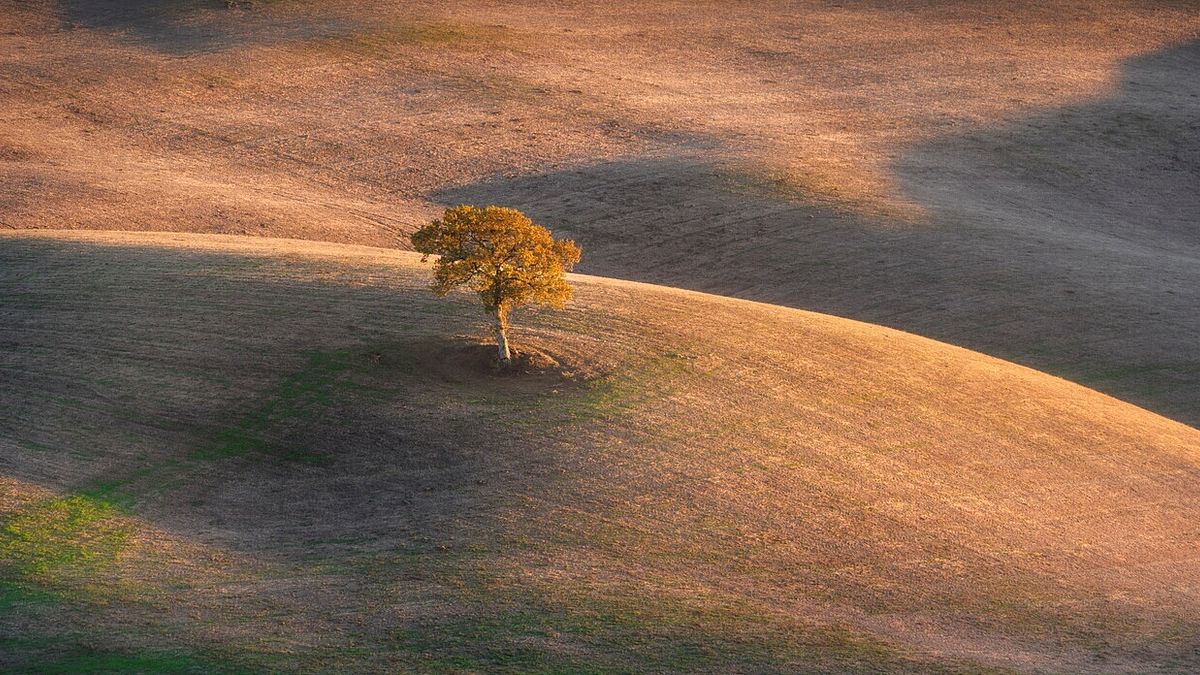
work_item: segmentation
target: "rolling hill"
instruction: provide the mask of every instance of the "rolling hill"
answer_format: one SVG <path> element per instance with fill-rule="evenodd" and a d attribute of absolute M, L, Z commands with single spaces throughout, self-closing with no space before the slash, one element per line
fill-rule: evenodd
<path fill-rule="evenodd" d="M 580 271 L 753 299 L 888 325 L 1051 372 L 1192 425 L 1200 424 L 1200 229 L 1200 90 L 1200 12 L 1187 1 L 928 2 L 919 0 L 607 3 L 392 0 L 346 3 L 276 0 L 230 11 L 218 0 L 0 0 L 0 228 L 167 230 L 256 235 L 404 247 L 404 235 L 451 203 L 474 202 L 511 205 L 579 241 L 588 253 Z"/>
<path fill-rule="evenodd" d="M 1200 431 L 1077 385 L 995 358 L 891 329 L 793 309 L 629 282 L 576 275 L 577 299 L 565 310 L 516 316 L 516 343 L 531 355 L 525 374 L 499 377 L 486 367 L 483 316 L 465 295 L 438 300 L 426 289 L 428 269 L 411 253 L 356 246 L 216 235 L 16 231 L 0 234 L 0 667 L 54 672 L 287 670 L 820 672 L 825 671 L 1188 672 L 1199 668 Z"/>

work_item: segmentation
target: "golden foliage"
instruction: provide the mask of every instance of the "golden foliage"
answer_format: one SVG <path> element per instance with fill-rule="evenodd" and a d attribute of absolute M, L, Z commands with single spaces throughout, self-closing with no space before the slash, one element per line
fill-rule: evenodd
<path fill-rule="evenodd" d="M 466 286 L 478 294 L 487 310 L 496 318 L 498 338 L 504 343 L 509 311 L 522 305 L 541 304 L 560 308 L 571 297 L 572 291 L 564 276 L 581 258 L 581 249 L 572 240 L 555 240 L 548 229 L 538 225 L 518 210 L 496 206 L 481 207 L 462 205 L 446 210 L 442 217 L 416 231 L 410 238 L 414 249 L 425 256 L 438 255 L 434 276 L 433 290 L 442 296 L 458 286 Z M 502 345 L 502 358 L 507 359 L 506 348 Z"/>

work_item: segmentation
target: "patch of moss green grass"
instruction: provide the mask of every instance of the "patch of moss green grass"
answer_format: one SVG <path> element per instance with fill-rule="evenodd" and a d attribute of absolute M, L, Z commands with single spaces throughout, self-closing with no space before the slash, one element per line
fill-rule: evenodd
<path fill-rule="evenodd" d="M 316 352 L 311 354 L 305 367 L 286 377 L 269 392 L 259 404 L 241 416 L 234 424 L 214 430 L 206 441 L 191 454 L 194 460 L 209 460 L 273 451 L 273 435 L 286 425 L 316 415 L 328 407 L 340 377 L 354 365 L 354 355 L 349 349 L 329 352 Z M 286 448 L 281 451 L 281 458 L 293 461 L 316 463 L 322 461 L 322 457 L 304 448 Z"/>
<path fill-rule="evenodd" d="M 7 574 L 18 579 L 53 579 L 64 576 L 86 576 L 111 563 L 126 545 L 132 528 L 121 516 L 119 509 L 110 503 L 92 496 L 79 495 L 42 499 L 6 517 L 0 527 L 0 564 Z"/>

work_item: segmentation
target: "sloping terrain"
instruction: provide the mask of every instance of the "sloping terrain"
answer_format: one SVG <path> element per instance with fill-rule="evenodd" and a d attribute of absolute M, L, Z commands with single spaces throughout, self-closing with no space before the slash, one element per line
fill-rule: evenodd
<path fill-rule="evenodd" d="M 513 205 L 580 241 L 586 252 L 581 271 L 756 299 L 889 325 L 1047 370 L 1183 421 L 1200 424 L 1200 245 L 1199 12 L 1192 2 L 727 2 L 662 1 L 630 3 L 377 0 L 351 3 L 281 0 L 228 11 L 222 1 L 0 0 L 0 227 L 178 230 L 275 236 L 405 247 L 404 235 L 448 204 L 465 201 Z"/>
<path fill-rule="evenodd" d="M 516 343 L 537 356 L 523 376 L 497 376 L 486 367 L 485 318 L 467 295 L 438 300 L 427 290 L 428 268 L 407 252 L 284 240 L 168 234 L 15 232 L 0 239 L 0 669 L 218 671 L 223 669 L 620 672 L 632 669 L 705 672 L 936 671 L 1190 672 L 1200 667 L 1200 556 L 1200 432 L 1058 378 L 917 336 L 824 315 L 652 286 L 576 276 L 577 299 L 563 311 L 519 314 Z"/>

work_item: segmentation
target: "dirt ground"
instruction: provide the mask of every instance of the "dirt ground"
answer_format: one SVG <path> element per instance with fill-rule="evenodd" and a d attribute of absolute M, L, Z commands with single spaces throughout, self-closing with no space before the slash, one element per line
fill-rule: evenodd
<path fill-rule="evenodd" d="M 311 672 L 1192 672 L 1198 667 L 1200 435 L 1195 429 L 1034 370 L 886 328 L 769 305 L 591 277 L 573 277 L 579 296 L 565 311 L 523 312 L 515 318 L 517 347 L 544 355 L 528 377 L 497 377 L 476 356 L 487 319 L 466 295 L 437 300 L 427 289 L 429 271 L 411 253 L 295 241 L 172 234 L 0 233 L 0 668 L 56 671 L 216 672 L 239 669 Z"/>
<path fill-rule="evenodd" d="M 903 329 L 1043 369 L 1193 425 L 1200 423 L 1200 189 L 1200 13 L 1191 2 L 639 2 L 272 2 L 229 11 L 219 2 L 0 1 L 0 226 L 9 227 L 196 231 L 405 246 L 403 235 L 453 202 L 494 202 L 515 206 L 584 245 L 583 272 L 668 284 L 826 312 Z"/>

